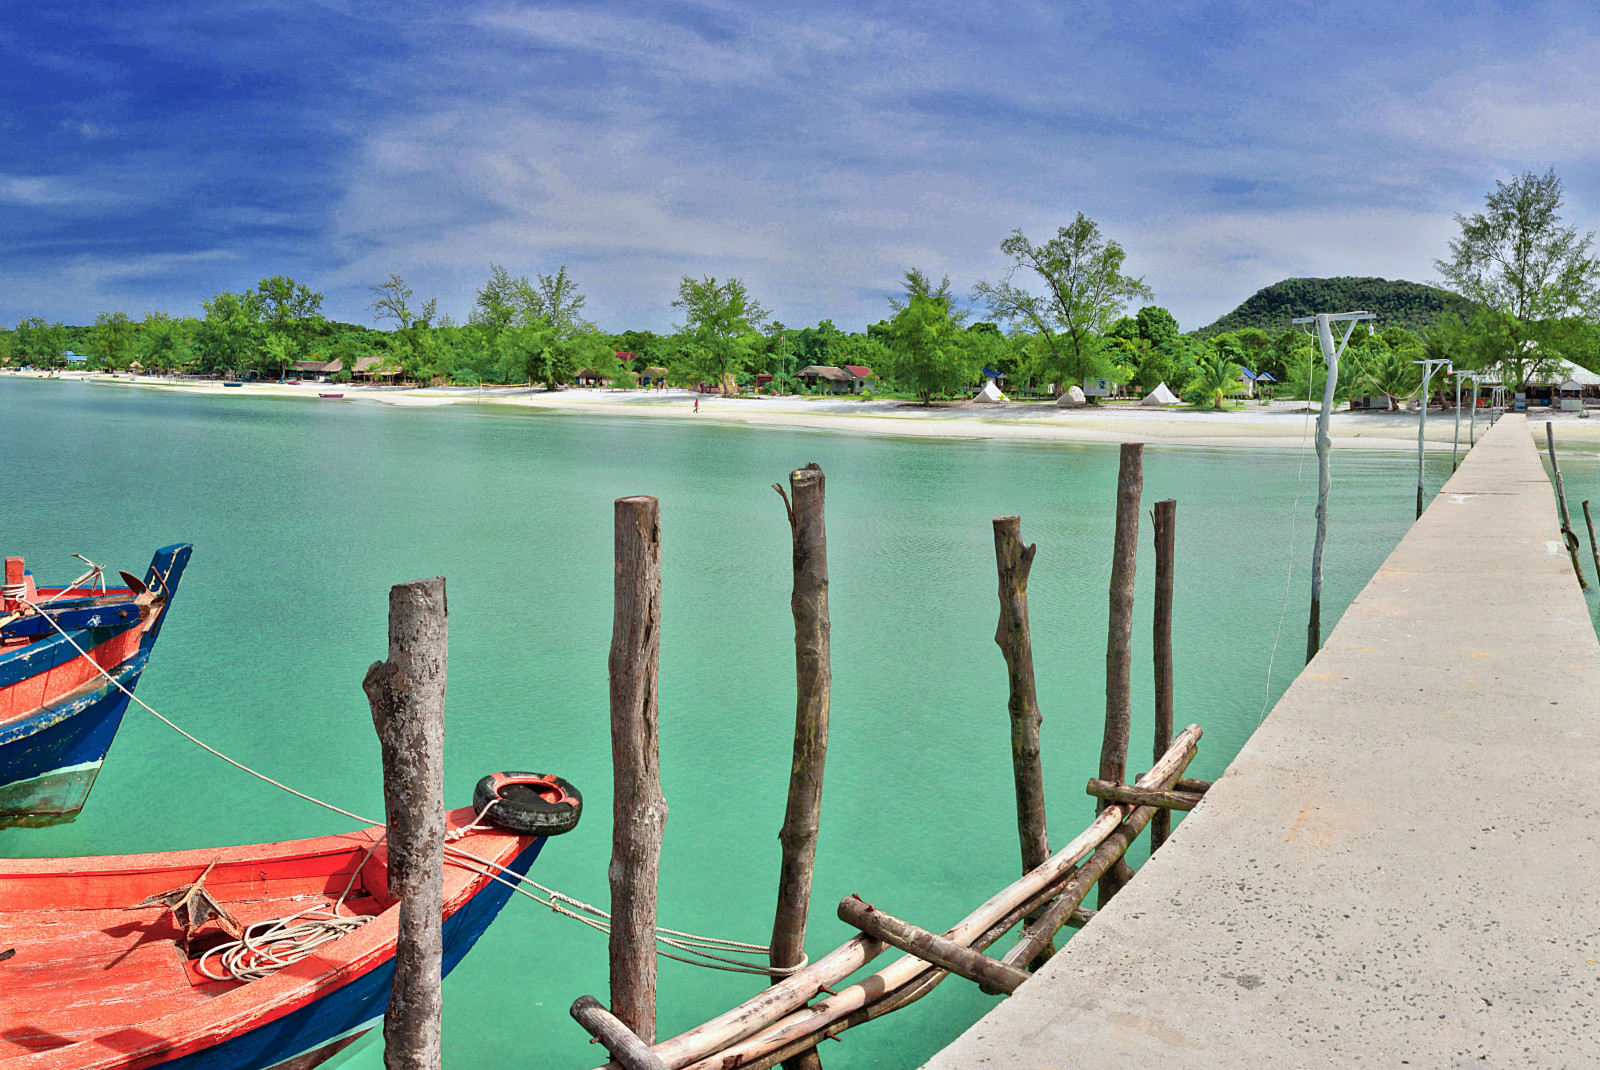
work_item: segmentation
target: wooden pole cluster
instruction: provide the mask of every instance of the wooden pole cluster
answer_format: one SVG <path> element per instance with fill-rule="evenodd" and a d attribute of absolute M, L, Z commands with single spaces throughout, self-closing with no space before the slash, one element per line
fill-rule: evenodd
<path fill-rule="evenodd" d="M 774 983 L 782 981 L 789 969 L 804 961 L 806 928 L 813 878 L 828 735 L 831 686 L 831 667 L 825 515 L 825 475 L 814 462 L 789 474 L 790 492 L 786 497 L 780 484 L 773 487 L 784 498 L 792 535 L 793 587 L 790 607 L 794 618 L 797 701 L 793 756 L 784 823 L 779 835 L 782 851 L 777 905 L 769 953 L 771 966 L 784 970 L 771 975 Z M 821 1063 L 813 1049 L 796 1056 L 785 1064 L 788 1070 L 816 1070 Z"/>
<path fill-rule="evenodd" d="M 620 1020 L 591 996 L 585 995 L 574 1002 L 568 1012 L 581 1026 L 601 1043 L 624 1070 L 668 1070 L 667 1064 L 651 1051 L 649 1046 Z"/>
<path fill-rule="evenodd" d="M 657 884 L 667 805 L 660 788 L 657 695 L 661 613 L 659 501 L 651 496 L 617 498 L 614 508 L 614 621 L 608 668 L 614 781 L 613 844 L 609 873 L 611 895 L 610 972 L 611 1009 L 617 1018 L 647 1044 L 655 1040 Z"/>
<path fill-rule="evenodd" d="M 441 1066 L 443 862 L 446 822 L 443 795 L 443 751 L 448 650 L 448 613 L 444 578 L 438 577 L 393 586 L 389 598 L 388 657 L 370 667 L 362 684 L 381 746 L 387 834 L 387 875 L 389 895 L 400 900 L 392 991 L 384 1021 L 384 1062 L 387 1070 L 437 1070 Z"/>
<path fill-rule="evenodd" d="M 1547 421 L 1546 425 L 1548 450 L 1553 472 L 1561 524 L 1561 530 L 1571 563 L 1581 588 L 1587 587 L 1578 552 L 1580 544 L 1572 529 L 1564 494 L 1564 486 L 1554 447 L 1552 422 Z"/>

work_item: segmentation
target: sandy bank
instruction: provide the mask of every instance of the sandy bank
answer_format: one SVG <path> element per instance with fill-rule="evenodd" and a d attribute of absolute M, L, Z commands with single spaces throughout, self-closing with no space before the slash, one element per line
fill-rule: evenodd
<path fill-rule="evenodd" d="M 614 415 L 920 437 L 1081 442 L 1141 441 L 1184 446 L 1294 449 L 1313 445 L 1315 420 L 1303 402 L 1281 401 L 1218 412 L 1187 408 L 1157 409 L 1119 403 L 1072 410 L 1035 402 L 982 405 L 959 403 L 928 408 L 900 401 L 837 398 L 700 396 L 700 412 L 694 412 L 695 393 L 680 390 L 622 391 L 576 388 L 553 392 L 503 387 L 413 389 L 325 383 L 252 383 L 230 388 L 215 380 L 186 380 L 65 372 L 60 378 L 83 380 L 90 386 L 133 386 L 192 393 L 319 400 L 318 394 L 343 394 L 338 403 L 365 402 L 404 407 L 493 404 L 597 416 Z M 1416 413 L 1338 412 L 1330 428 L 1334 446 L 1343 449 L 1410 449 L 1416 443 Z M 1587 452 L 1600 452 L 1600 419 L 1581 420 L 1573 413 L 1529 412 L 1529 430 L 1542 438 L 1544 420 L 1554 420 L 1559 440 Z M 1452 411 L 1430 411 L 1426 433 L 1430 449 L 1450 449 L 1455 427 Z M 1460 429 L 1463 447 L 1469 437 L 1466 413 Z M 1486 417 L 1480 413 L 1479 431 L 1486 427 Z"/>

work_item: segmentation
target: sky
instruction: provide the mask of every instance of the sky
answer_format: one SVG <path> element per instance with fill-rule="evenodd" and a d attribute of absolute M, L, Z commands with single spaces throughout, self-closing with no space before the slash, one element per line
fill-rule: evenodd
<path fill-rule="evenodd" d="M 1580 3 L 1273 3 L 873 4 L 576 3 L 130 2 L 11 4 L 0 24 L 0 324 L 35 315 L 81 325 L 102 311 L 200 313 L 202 299 L 285 273 L 323 293 L 330 318 L 372 323 L 369 287 L 394 273 L 461 322 L 494 262 L 520 275 L 566 268 L 588 297 L 585 313 L 605 330 L 670 329 L 681 276 L 740 277 L 775 318 L 795 327 L 828 318 L 849 331 L 882 319 L 907 267 L 948 276 L 959 295 L 1008 270 L 999 244 L 1014 228 L 1041 242 L 1081 212 L 1094 219 L 1186 331 L 1209 323 L 1262 287 L 1290 276 L 1368 275 L 1431 282 L 1461 213 L 1476 210 L 1496 180 L 1553 166 L 1567 187 L 1566 219 L 1586 231 L 1600 224 L 1600 8 Z"/>

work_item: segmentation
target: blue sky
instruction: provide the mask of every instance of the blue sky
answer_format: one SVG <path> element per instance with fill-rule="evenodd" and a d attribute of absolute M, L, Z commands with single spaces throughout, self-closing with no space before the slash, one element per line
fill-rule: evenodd
<path fill-rule="evenodd" d="M 1568 219 L 1587 231 L 1600 215 L 1600 16 L 1591 5 L 1470 3 L 846 4 L 212 3 L 12 4 L 0 24 L 0 323 L 35 314 L 81 324 L 102 310 L 198 312 L 202 297 L 286 272 L 324 292 L 330 316 L 369 323 L 367 287 L 394 272 L 462 320 L 492 261 L 519 273 L 567 267 L 590 297 L 587 312 L 607 330 L 668 328 L 680 275 L 743 276 L 758 299 L 791 326 L 829 317 L 850 330 L 882 318 L 904 268 L 949 274 L 958 293 L 1005 270 L 998 243 L 1016 226 L 1042 240 L 1081 210 L 1099 222 L 1186 330 L 1206 324 L 1261 287 L 1288 276 L 1364 274 L 1427 281 L 1455 228 L 1451 214 L 1476 208 L 1495 179 L 1554 165 L 1568 186 Z"/>

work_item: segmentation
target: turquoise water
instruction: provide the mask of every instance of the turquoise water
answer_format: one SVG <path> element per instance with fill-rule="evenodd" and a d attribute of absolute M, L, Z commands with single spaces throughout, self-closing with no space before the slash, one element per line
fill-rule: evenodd
<path fill-rule="evenodd" d="M 387 587 L 418 576 L 446 575 L 452 614 L 446 773 L 450 805 L 464 805 L 482 773 L 505 768 L 561 772 L 586 794 L 583 826 L 546 847 L 535 876 L 589 902 L 606 903 L 610 791 L 606 666 L 611 618 L 611 500 L 643 492 L 662 499 L 664 606 L 661 664 L 661 776 L 670 809 L 661 871 L 662 924 L 764 943 L 770 930 L 794 706 L 788 523 L 771 484 L 810 460 L 827 470 L 833 634 L 832 728 L 809 949 L 815 957 L 849 936 L 833 906 L 851 892 L 936 930 L 948 926 L 1017 874 L 1004 665 L 992 639 L 998 610 L 990 517 L 1020 512 L 1025 538 L 1039 543 L 1030 594 L 1053 842 L 1065 842 L 1093 816 L 1083 782 L 1096 772 L 1102 717 L 1107 592 L 1118 450 L 1103 446 L 907 440 L 642 418 L 595 418 L 488 407 L 399 410 L 373 403 L 196 396 L 67 381 L 0 380 L 0 549 L 25 556 L 43 581 L 75 576 L 71 552 L 139 572 L 156 546 L 187 539 L 197 550 L 139 696 L 225 752 L 342 807 L 382 816 L 378 752 L 360 679 L 385 652 Z M 1145 499 L 1179 498 L 1175 634 L 1178 719 L 1207 729 L 1192 776 L 1218 775 L 1261 717 L 1297 497 L 1293 583 L 1270 691 L 1275 699 L 1302 663 L 1314 461 L 1272 451 L 1148 448 Z M 129 715 L 82 818 L 58 829 L 0 831 L 0 855 L 41 856 L 128 852 L 289 839 L 347 828 L 343 820 L 234 772 L 137 710 Z M 445 986 L 447 1065 L 587 1068 L 603 1060 L 566 1012 L 578 994 L 607 998 L 605 937 L 518 898 Z M 1412 522 L 1415 462 L 1408 454 L 1336 453 L 1324 615 L 1330 626 Z M 912 1067 L 972 1022 L 994 1001 L 955 979 L 915 1006 L 827 1045 L 829 1067 Z M 662 961 L 660 1035 L 672 1035 L 750 996 L 761 981 Z M 1133 769 L 1149 754 L 1151 547 L 1148 522 L 1141 527 Z M 381 1067 L 379 1042 L 369 1038 L 338 1065 Z M 1448 475 L 1449 459 L 1429 465 L 1430 488 Z"/>

